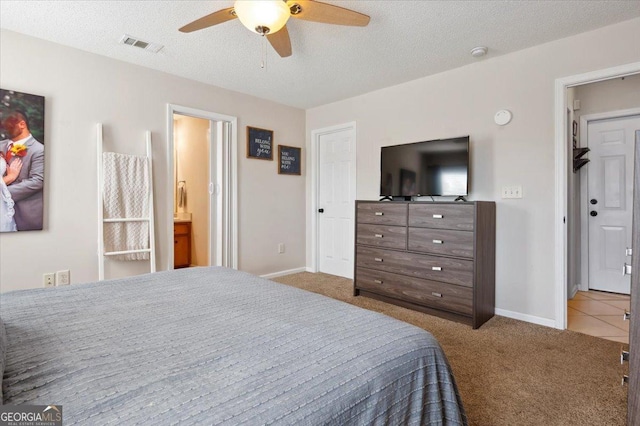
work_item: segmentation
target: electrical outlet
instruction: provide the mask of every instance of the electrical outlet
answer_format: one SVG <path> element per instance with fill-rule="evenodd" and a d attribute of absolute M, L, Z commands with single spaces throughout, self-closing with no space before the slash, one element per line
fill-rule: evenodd
<path fill-rule="evenodd" d="M 56 285 L 59 286 L 69 285 L 70 283 L 70 270 L 64 270 L 60 271 L 56 271 Z"/>
<path fill-rule="evenodd" d="M 285 244 L 283 243 L 279 243 L 278 246 L 278 252 L 279 254 L 283 254 L 285 251 Z"/>
<path fill-rule="evenodd" d="M 43 276 L 43 284 L 45 288 L 51 287 L 55 286 L 55 274 L 53 273 L 45 273 Z"/>

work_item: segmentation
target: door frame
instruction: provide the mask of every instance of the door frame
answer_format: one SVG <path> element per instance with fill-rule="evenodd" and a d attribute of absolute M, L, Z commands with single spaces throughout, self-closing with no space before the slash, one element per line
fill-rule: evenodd
<path fill-rule="evenodd" d="M 571 171 L 568 163 L 569 155 L 569 149 L 572 145 L 568 139 L 566 130 L 568 125 L 565 112 L 567 108 L 567 89 L 570 87 L 612 79 L 640 73 L 640 61 L 629 64 L 556 79 L 554 89 L 554 111 L 555 123 L 554 127 L 555 153 L 555 205 L 554 254 L 555 320 L 555 328 L 562 330 L 566 329 L 567 319 L 568 247 L 568 228 L 566 224 L 568 201 L 568 175 Z"/>
<path fill-rule="evenodd" d="M 213 129 L 212 122 L 220 123 L 224 122 L 229 123 L 230 128 L 228 137 L 223 137 L 221 143 L 216 143 L 216 148 L 219 154 L 217 163 L 224 166 L 222 175 L 212 173 L 212 162 L 210 161 L 209 176 L 223 178 L 215 186 L 221 185 L 214 190 L 214 195 L 220 195 L 216 213 L 223 212 L 214 229 L 211 225 L 209 239 L 211 243 L 211 234 L 214 230 L 223 232 L 217 232 L 218 237 L 222 239 L 219 244 L 223 250 L 216 249 L 216 254 L 220 259 L 222 266 L 238 269 L 238 228 L 237 163 L 237 117 L 197 109 L 173 104 L 167 104 L 167 176 L 173 176 L 175 164 L 174 152 L 175 150 L 173 137 L 174 133 L 173 116 L 176 114 L 209 120 L 210 132 L 209 143 L 213 144 Z M 173 232 L 169 232 L 167 240 L 168 270 L 174 269 L 174 261 Z M 172 196 L 167 200 L 168 215 L 165 223 L 166 229 L 173 229 L 173 222 L 174 200 Z M 210 245 L 210 260 L 212 255 L 211 244 Z M 219 252 L 226 254 L 220 258 Z M 223 238 L 224 234 L 228 238 Z"/>
<path fill-rule="evenodd" d="M 319 254 L 318 217 L 319 193 L 318 189 L 319 185 L 319 152 L 320 146 L 319 142 L 321 137 L 329 134 L 349 130 L 353 132 L 354 142 L 354 149 L 353 158 L 356 159 L 357 143 L 357 136 L 356 121 L 345 123 L 328 127 L 317 129 L 311 131 L 311 138 L 310 161 L 307 163 L 310 164 L 311 180 L 311 209 L 310 213 L 311 233 L 311 264 L 308 268 L 310 272 L 319 272 Z M 354 203 L 357 196 L 357 172 L 356 161 L 352 164 L 352 173 L 354 177 L 353 186 Z"/>
<path fill-rule="evenodd" d="M 580 256 L 581 260 L 580 281 L 580 291 L 588 291 L 589 286 L 589 206 L 585 203 L 581 203 L 580 208 L 580 227 L 581 239 Z M 585 146 L 589 123 L 595 121 L 628 117 L 638 115 L 640 115 L 640 108 L 634 108 L 630 109 L 620 110 L 585 115 L 580 117 L 580 137 L 579 142 L 581 147 Z M 580 194 L 580 200 L 588 200 L 588 185 L 586 184 L 588 180 L 587 169 L 583 167 L 580 178 L 581 183 Z"/>

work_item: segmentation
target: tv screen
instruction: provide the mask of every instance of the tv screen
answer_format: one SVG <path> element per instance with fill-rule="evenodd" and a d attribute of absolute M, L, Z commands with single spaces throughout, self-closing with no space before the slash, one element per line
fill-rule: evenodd
<path fill-rule="evenodd" d="M 469 146 L 469 136 L 455 138 L 436 140 L 384 147 L 381 148 L 381 174 L 380 195 L 396 197 L 425 196 L 468 196 Z"/>

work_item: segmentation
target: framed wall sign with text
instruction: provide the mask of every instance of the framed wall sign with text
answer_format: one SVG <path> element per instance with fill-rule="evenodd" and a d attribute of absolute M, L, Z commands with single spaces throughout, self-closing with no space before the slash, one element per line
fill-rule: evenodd
<path fill-rule="evenodd" d="M 247 126 L 247 158 L 254 158 L 273 161 L 273 138 L 274 132 L 271 130 L 264 129 Z"/>
<path fill-rule="evenodd" d="M 279 145 L 278 148 L 279 167 L 278 174 L 295 175 L 301 175 L 301 148 Z"/>

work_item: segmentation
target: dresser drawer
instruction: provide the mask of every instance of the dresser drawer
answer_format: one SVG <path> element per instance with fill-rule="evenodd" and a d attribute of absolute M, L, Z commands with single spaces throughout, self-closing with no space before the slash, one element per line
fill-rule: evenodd
<path fill-rule="evenodd" d="M 356 217 L 357 223 L 362 223 L 388 225 L 402 226 L 406 226 L 407 222 L 407 203 L 402 203 L 394 204 L 393 202 L 383 203 L 377 202 L 379 203 L 357 203 L 357 208 Z"/>
<path fill-rule="evenodd" d="M 473 261 L 402 252 L 362 246 L 358 246 L 356 252 L 356 266 L 368 268 L 433 280 L 471 287 L 473 282 Z"/>
<path fill-rule="evenodd" d="M 412 251 L 416 251 L 440 255 L 446 255 L 462 257 L 473 258 L 474 251 L 473 244 L 474 233 L 467 231 L 447 230 L 424 228 L 409 228 L 408 233 L 408 249 Z"/>
<path fill-rule="evenodd" d="M 441 309 L 466 315 L 472 315 L 472 300 L 473 292 L 472 288 L 416 278 L 379 271 L 360 268 L 356 269 L 356 287 L 368 291 L 394 298 L 408 301 L 425 306 Z"/>
<path fill-rule="evenodd" d="M 434 228 L 472 231 L 474 228 L 474 208 L 473 204 L 466 205 L 462 203 L 458 204 L 409 204 L 409 226 Z"/>
<path fill-rule="evenodd" d="M 174 235 L 190 234 L 190 223 L 174 223 Z"/>
<path fill-rule="evenodd" d="M 407 240 L 407 227 L 384 225 L 358 224 L 357 227 L 357 244 L 363 244 L 389 248 L 393 248 L 406 250 Z"/>

